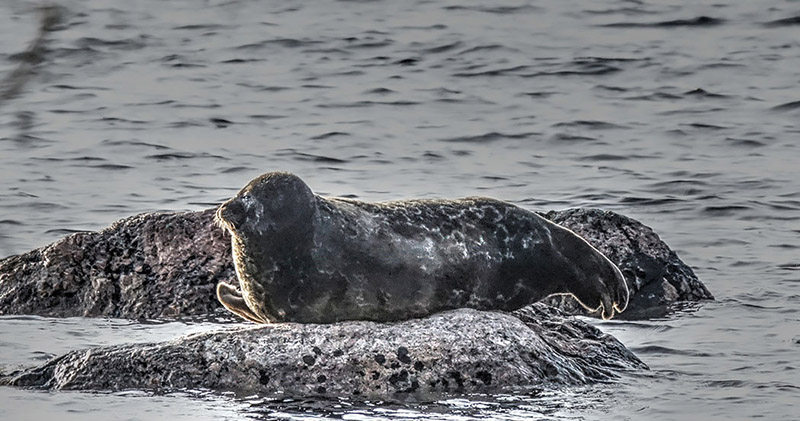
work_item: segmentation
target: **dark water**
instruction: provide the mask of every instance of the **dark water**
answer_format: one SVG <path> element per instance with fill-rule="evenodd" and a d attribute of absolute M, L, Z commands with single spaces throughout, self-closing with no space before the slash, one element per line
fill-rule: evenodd
<path fill-rule="evenodd" d="M 588 205 L 615 210 L 650 224 L 690 264 L 719 300 L 681 310 L 666 318 L 639 322 L 595 322 L 619 338 L 651 366 L 653 372 L 625 378 L 616 384 L 544 392 L 535 396 L 457 396 L 435 403 L 245 400 L 193 391 L 157 398 L 137 392 L 118 394 L 47 393 L 0 388 L 0 419 L 238 419 L 339 417 L 354 420 L 401 418 L 442 419 L 796 419 L 800 406 L 800 28 L 800 3 L 793 1 L 509 1 L 179 1 L 104 2 L 97 0 L 66 0 L 44 14 L 33 1 L 9 0 L 0 3 L 0 242 L 0 257 L 48 244 L 72 231 L 99 229 L 120 218 L 143 211 L 204 209 L 227 198 L 254 176 L 269 170 L 293 170 L 319 193 L 379 200 L 415 197 L 494 196 L 538 211 Z M 198 321 L 140 324 L 118 320 L 0 317 L 0 366 L 36 364 L 57 353 L 93 345 L 166 339 L 216 326 Z M 43 14 L 47 30 L 36 44 Z"/>

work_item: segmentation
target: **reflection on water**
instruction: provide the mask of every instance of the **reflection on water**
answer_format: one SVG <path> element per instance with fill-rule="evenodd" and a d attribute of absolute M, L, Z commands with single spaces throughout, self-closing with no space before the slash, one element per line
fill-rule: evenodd
<path fill-rule="evenodd" d="M 545 391 L 539 396 L 456 397 L 436 403 L 283 402 L 192 394 L 159 397 L 123 394 L 44 393 L 0 388 L 2 419 L 43 419 L 57 414 L 78 419 L 152 419 L 155 415 L 189 419 L 341 417 L 351 419 L 589 418 L 668 419 L 792 418 L 800 393 L 796 372 L 800 287 L 800 191 L 797 187 L 799 41 L 796 8 L 781 0 L 727 4 L 710 1 L 494 2 L 490 5 L 468 0 L 392 2 L 385 0 L 276 3 L 247 0 L 148 0 L 112 6 L 92 0 L 64 0 L 44 14 L 38 2 L 19 0 L 0 4 L 0 247 L 0 257 L 25 252 L 75 231 L 100 229 L 120 218 L 143 211 L 203 209 L 227 199 L 253 177 L 268 170 L 293 170 L 319 193 L 376 200 L 418 197 L 494 196 L 537 210 L 591 205 L 615 210 L 651 225 L 692 266 L 719 301 L 645 322 L 595 322 L 627 344 L 653 369 L 651 373 L 581 390 Z M 145 324 L 126 321 L 0 317 L 0 368 L 34 364 L 70 349 L 133 341 L 155 341 L 216 327 L 211 320 Z"/>

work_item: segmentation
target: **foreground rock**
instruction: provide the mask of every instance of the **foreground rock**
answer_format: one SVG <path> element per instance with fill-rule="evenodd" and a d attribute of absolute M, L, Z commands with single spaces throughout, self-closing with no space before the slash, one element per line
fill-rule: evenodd
<path fill-rule="evenodd" d="M 144 214 L 124 219 L 99 232 L 73 234 L 48 246 L 0 261 L 0 314 L 32 314 L 57 317 L 80 316 L 99 316 L 129 318 L 157 318 L 209 314 L 221 308 L 213 290 L 218 281 L 235 279 L 229 241 L 213 221 L 214 208 L 200 212 Z M 631 302 L 622 317 L 644 317 L 672 302 L 713 298 L 688 266 L 648 227 L 634 220 L 611 212 L 592 209 L 576 209 L 543 214 L 548 218 L 575 231 L 604 253 L 622 269 L 632 293 Z M 547 302 L 574 314 L 582 310 L 572 298 L 557 297 Z"/>
<path fill-rule="evenodd" d="M 12 374 L 0 380 L 0 384 L 51 389 L 116 391 L 130 389 L 164 392 L 177 389 L 205 389 L 242 394 L 305 396 L 341 396 L 390 397 L 404 394 L 427 395 L 445 392 L 483 392 L 516 391 L 558 385 L 571 385 L 613 380 L 620 371 L 647 368 L 644 364 L 614 338 L 579 320 L 564 317 L 556 310 L 540 303 L 510 314 L 462 309 L 394 324 L 367 322 L 345 322 L 326 325 L 304 324 L 282 324 L 229 329 L 224 331 L 198 334 L 163 343 L 123 345 L 70 352 L 39 367 Z"/>

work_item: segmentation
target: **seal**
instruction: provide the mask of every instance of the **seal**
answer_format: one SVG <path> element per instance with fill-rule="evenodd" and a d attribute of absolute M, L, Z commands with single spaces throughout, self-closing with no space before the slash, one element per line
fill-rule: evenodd
<path fill-rule="evenodd" d="M 216 222 L 230 233 L 239 288 L 224 282 L 217 285 L 217 298 L 226 308 L 244 318 L 257 323 L 285 322 L 328 323 L 346 320 L 396 321 L 425 316 L 439 311 L 465 307 L 483 310 L 512 311 L 553 294 L 571 294 L 589 311 L 598 311 L 605 320 L 626 309 L 629 291 L 619 268 L 577 234 L 513 204 L 489 198 L 471 197 L 455 200 L 407 200 L 376 203 L 318 196 L 297 176 L 284 172 L 271 172 L 255 178 L 216 211 Z"/>

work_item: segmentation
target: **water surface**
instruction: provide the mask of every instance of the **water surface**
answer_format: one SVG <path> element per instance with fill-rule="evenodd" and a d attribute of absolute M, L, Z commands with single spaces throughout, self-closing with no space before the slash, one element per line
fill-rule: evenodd
<path fill-rule="evenodd" d="M 40 44 L 35 44 L 42 14 L 34 1 L 14 0 L 0 4 L 0 240 L 0 257 L 47 245 L 73 231 L 101 229 L 119 218 L 146 211 L 200 210 L 225 200 L 256 175 L 271 170 L 295 171 L 318 193 L 378 200 L 418 197 L 493 196 L 539 211 L 592 205 L 632 216 L 653 227 L 697 273 L 719 300 L 653 320 L 593 322 L 625 343 L 653 369 L 614 384 L 543 392 L 535 396 L 457 396 L 434 403 L 325 401 L 275 401 L 216 396 L 199 391 L 156 397 L 134 392 L 118 394 L 49 393 L 0 388 L 0 416 L 4 419 L 239 419 L 243 418 L 448 419 L 794 419 L 800 404 L 800 190 L 798 180 L 800 132 L 800 9 L 796 2 L 634 1 L 358 1 L 268 2 L 249 0 L 109 3 L 96 0 L 60 0 Z M 67 350 L 122 342 L 162 340 L 215 327 L 212 322 L 188 321 L 143 324 L 120 320 L 0 317 L 0 366 L 33 365 Z"/>

